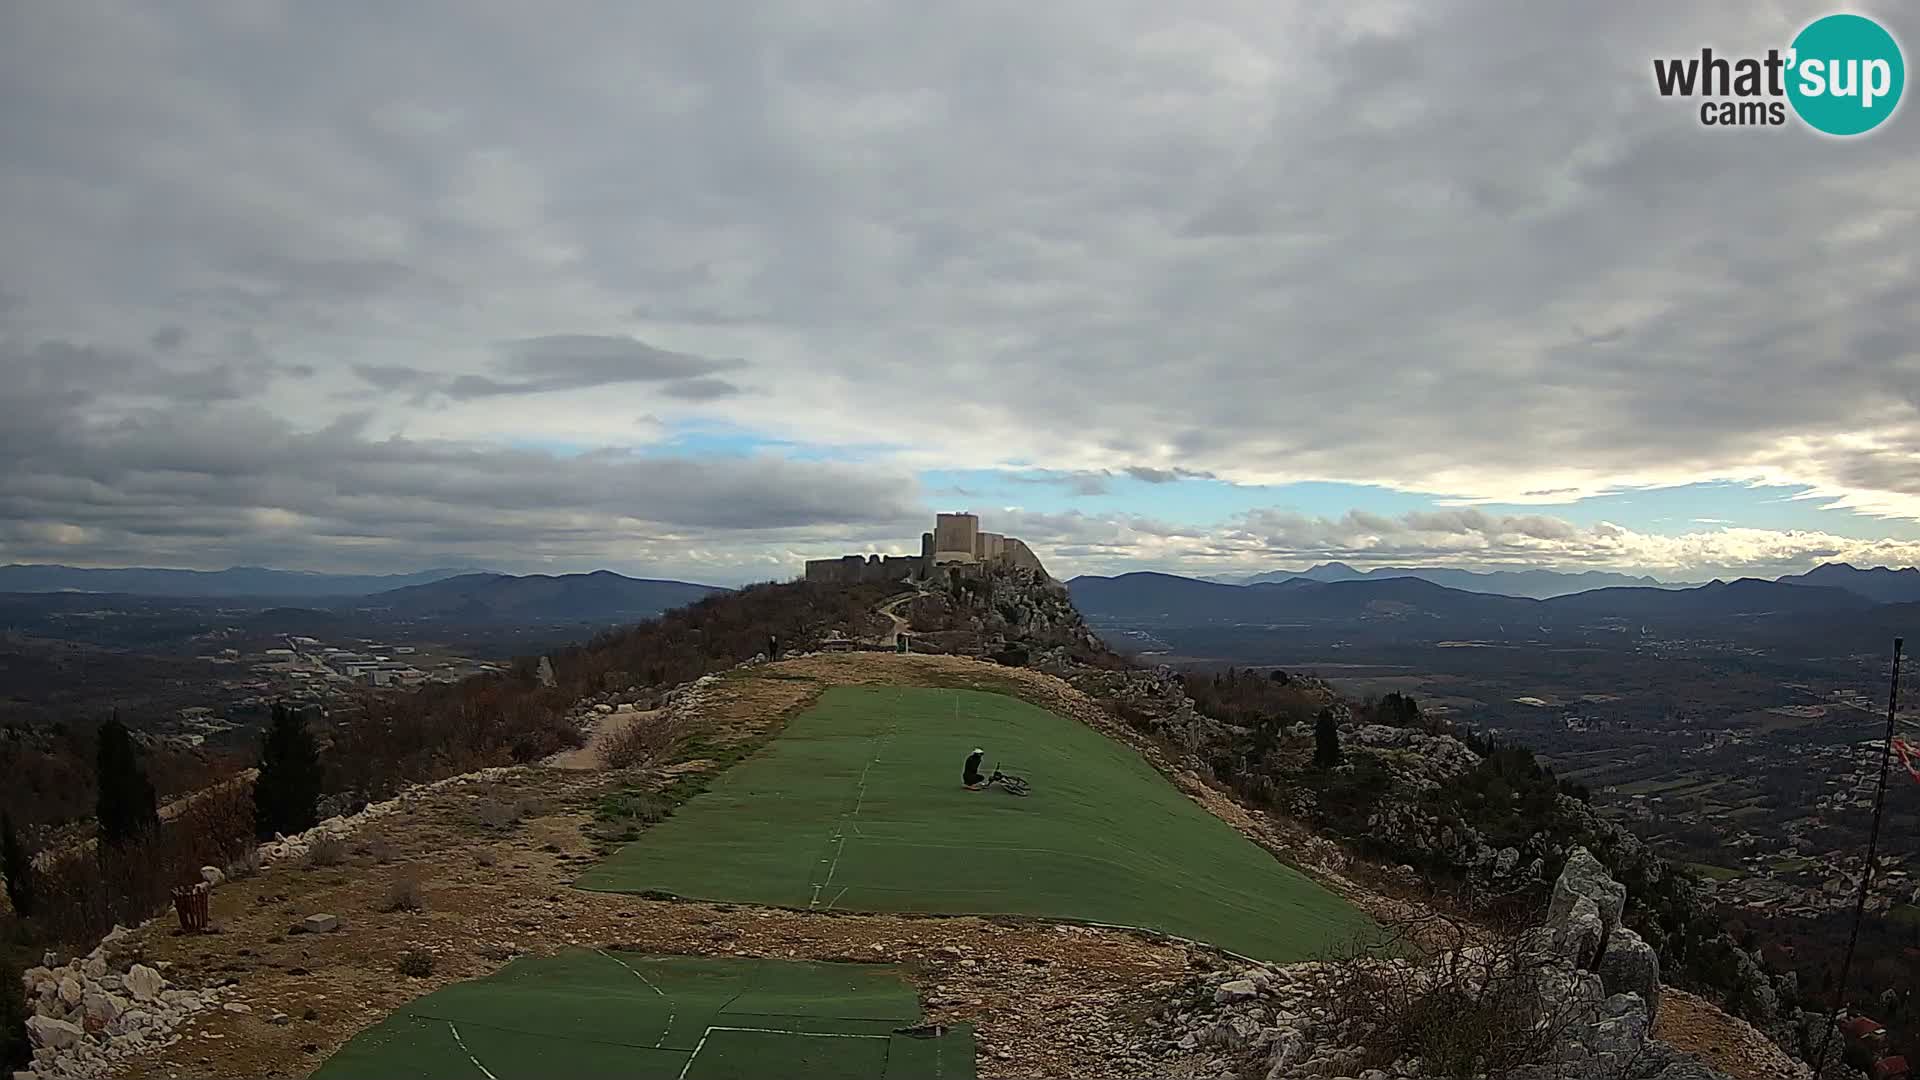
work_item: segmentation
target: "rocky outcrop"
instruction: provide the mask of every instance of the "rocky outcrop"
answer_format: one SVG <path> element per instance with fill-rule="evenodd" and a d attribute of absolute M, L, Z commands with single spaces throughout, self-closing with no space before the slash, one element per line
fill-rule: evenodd
<path fill-rule="evenodd" d="M 26 1076 L 66 1079 L 107 1075 L 124 1063 L 178 1041 L 176 1030 L 192 1015 L 221 1005 L 221 989 L 193 991 L 174 986 L 159 968 L 141 963 L 128 930 L 116 927 L 92 953 L 59 966 L 36 966 L 22 973 L 22 984 L 31 1012 L 26 1024 L 35 1051 Z"/>
<path fill-rule="evenodd" d="M 1497 1001 L 1531 1042 L 1532 1057 L 1501 1069 L 1502 1080 L 1727 1080 L 1726 1076 L 1652 1035 L 1660 991 L 1658 960 L 1647 943 L 1620 923 L 1625 892 L 1585 849 L 1576 849 L 1554 886 L 1556 900 L 1550 921 L 1511 942 L 1479 944 L 1413 961 L 1392 957 L 1217 971 L 1191 978 L 1149 1023 L 1150 1035 L 1138 1049 L 1165 1062 L 1168 1073 L 1246 1080 L 1302 1080 L 1316 1076 L 1364 1080 L 1430 1080 L 1440 1073 L 1428 1067 L 1417 1046 L 1395 1045 L 1396 1033 L 1379 1028 L 1380 1017 L 1352 1007 L 1355 990 L 1378 978 L 1405 991 L 1410 1002 L 1445 993 L 1468 1003 Z M 1567 950 L 1565 941 L 1591 942 L 1591 949 Z M 1514 986 L 1528 990 L 1525 1001 L 1511 996 Z"/>

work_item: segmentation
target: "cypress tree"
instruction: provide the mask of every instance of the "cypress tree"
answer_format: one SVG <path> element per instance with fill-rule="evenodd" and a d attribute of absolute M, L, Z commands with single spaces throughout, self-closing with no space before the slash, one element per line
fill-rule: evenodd
<path fill-rule="evenodd" d="M 259 770 L 254 789 L 256 833 L 264 840 L 278 833 L 291 835 L 312 828 L 318 821 L 317 805 L 321 793 L 322 773 L 317 746 L 300 713 L 280 703 L 273 706 L 271 726 L 264 735 Z"/>
<path fill-rule="evenodd" d="M 1314 765 L 1319 768 L 1331 768 L 1336 766 L 1342 761 L 1336 720 L 1333 711 L 1329 708 L 1323 708 L 1316 717 L 1314 733 L 1315 739 Z"/>
<path fill-rule="evenodd" d="M 138 760 L 137 749 L 128 730 L 116 715 L 99 729 L 96 765 L 97 794 L 96 813 L 102 841 L 108 845 L 117 846 L 158 826 L 157 799 L 154 787 Z"/>
<path fill-rule="evenodd" d="M 32 915 L 35 907 L 35 881 L 31 857 L 20 842 L 10 815 L 0 814 L 0 874 L 4 874 L 8 898 L 16 915 L 23 917 Z"/>

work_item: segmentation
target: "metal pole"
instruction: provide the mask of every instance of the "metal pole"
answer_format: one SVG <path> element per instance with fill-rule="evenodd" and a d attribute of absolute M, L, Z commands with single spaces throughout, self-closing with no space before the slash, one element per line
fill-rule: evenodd
<path fill-rule="evenodd" d="M 1862 881 L 1857 899 L 1848 943 L 1835 992 L 1836 998 L 1823 1036 L 1820 1053 L 1814 1064 L 1815 1077 L 1819 1077 L 1825 1066 L 1838 1013 L 1844 1004 L 1851 967 L 1876 865 L 1877 842 L 1882 821 L 1893 739 L 1895 732 L 1903 638 L 1895 638 L 1886 733 Z"/>

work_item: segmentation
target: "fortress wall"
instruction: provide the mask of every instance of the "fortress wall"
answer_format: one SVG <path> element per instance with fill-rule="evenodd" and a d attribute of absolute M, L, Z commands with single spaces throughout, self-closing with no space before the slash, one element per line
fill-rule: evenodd
<path fill-rule="evenodd" d="M 1045 574 L 1044 566 L 1032 550 L 1022 541 L 1016 538 L 1006 538 L 1004 542 L 1004 551 L 1002 558 L 1014 566 L 1027 568 Z"/>

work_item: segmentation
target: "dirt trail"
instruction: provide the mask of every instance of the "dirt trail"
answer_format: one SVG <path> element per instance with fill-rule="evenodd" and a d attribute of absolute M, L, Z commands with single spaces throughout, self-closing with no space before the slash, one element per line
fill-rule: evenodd
<path fill-rule="evenodd" d="M 655 723 L 660 719 L 661 709 L 619 711 L 599 716 L 586 745 L 554 756 L 547 763 L 550 767 L 568 770 L 601 770 L 609 767 L 606 757 L 606 749 L 613 739 L 635 725 Z"/>
<path fill-rule="evenodd" d="M 890 629 L 883 632 L 874 639 L 877 643 L 891 647 L 897 646 L 899 635 L 908 631 L 909 619 L 897 613 L 899 606 L 917 598 L 921 593 L 917 590 L 890 599 L 875 609 L 876 613 L 890 620 L 892 625 Z"/>

